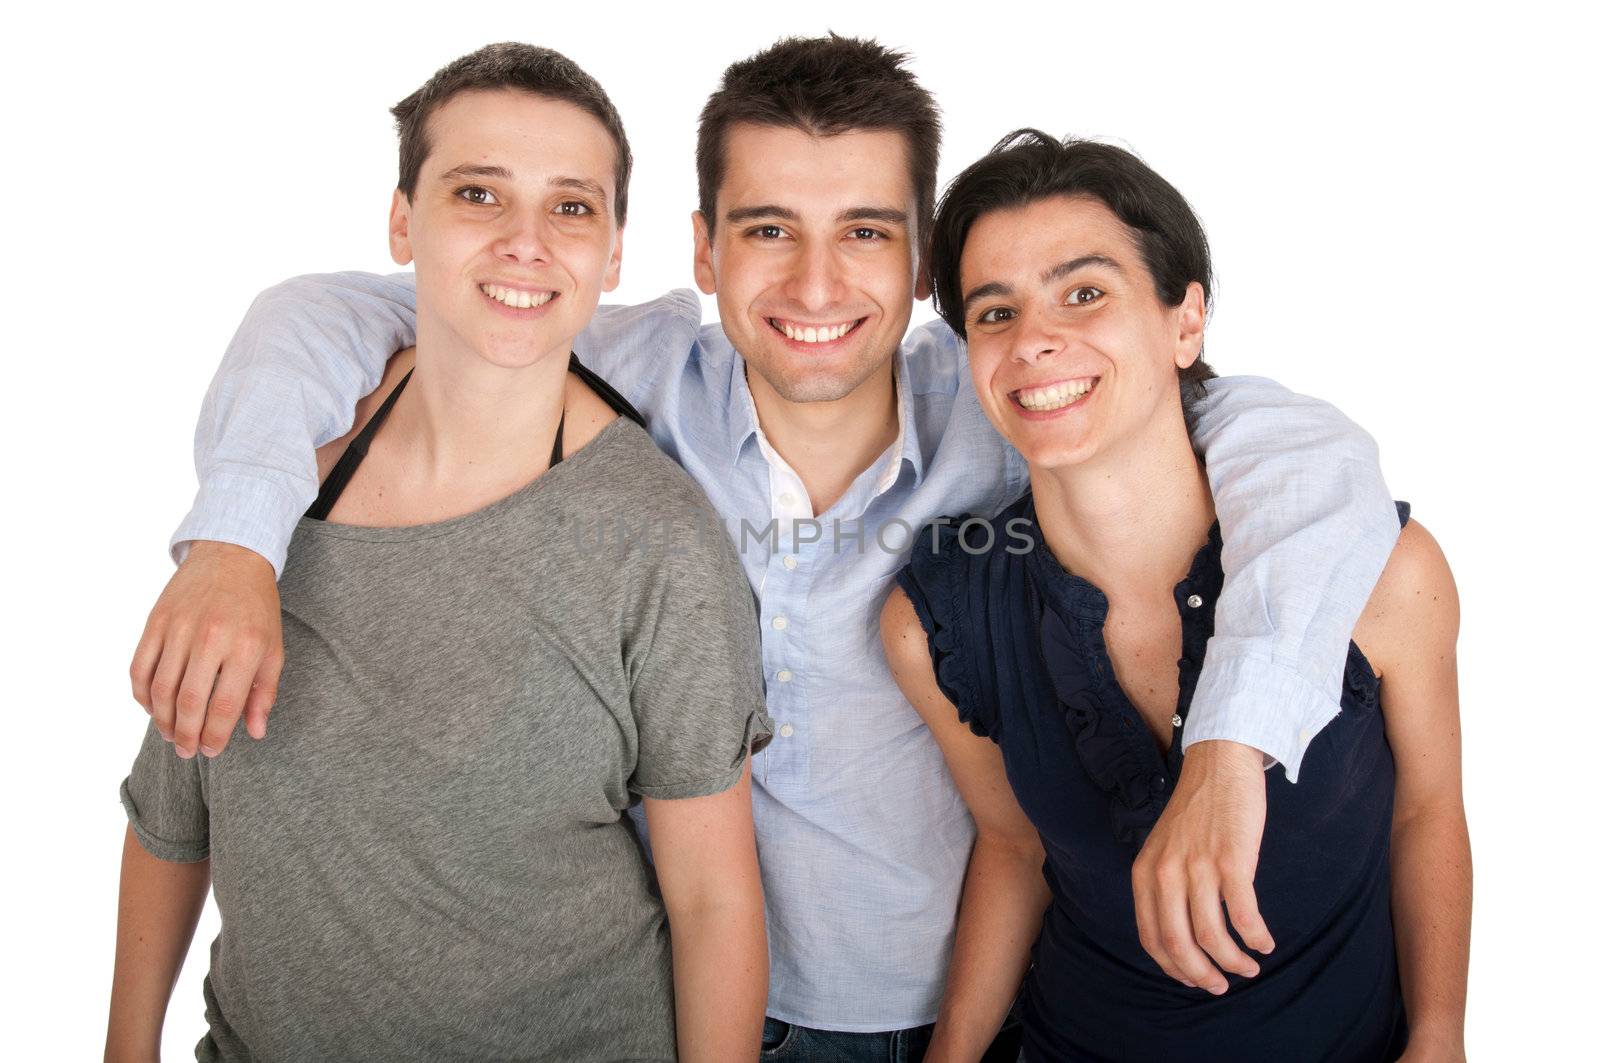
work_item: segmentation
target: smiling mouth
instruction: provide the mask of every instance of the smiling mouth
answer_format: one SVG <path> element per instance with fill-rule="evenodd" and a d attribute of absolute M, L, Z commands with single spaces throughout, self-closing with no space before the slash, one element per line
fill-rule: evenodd
<path fill-rule="evenodd" d="M 1086 377 L 1056 382 L 1040 387 L 1018 389 L 1010 394 L 1011 399 L 1027 411 L 1037 413 L 1050 412 L 1068 407 L 1081 401 L 1090 393 L 1100 381 L 1100 377 Z"/>
<path fill-rule="evenodd" d="M 836 341 L 850 334 L 865 321 L 865 317 L 851 321 L 829 324 L 806 324 L 770 317 L 765 320 L 775 330 L 791 341 L 808 344 L 822 344 Z"/>
<path fill-rule="evenodd" d="M 479 284 L 480 291 L 490 298 L 510 308 L 517 309 L 527 309 L 543 306 L 558 296 L 557 292 L 546 290 L 527 290 L 511 288 L 492 284 Z"/>

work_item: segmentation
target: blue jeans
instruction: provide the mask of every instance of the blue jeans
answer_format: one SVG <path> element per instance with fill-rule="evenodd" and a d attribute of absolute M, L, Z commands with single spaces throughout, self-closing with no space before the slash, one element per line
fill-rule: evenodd
<path fill-rule="evenodd" d="M 765 1021 L 760 1060 L 764 1063 L 899 1063 L 920 1063 L 931 1039 L 933 1025 L 886 1032 L 857 1033 L 817 1030 L 788 1023 L 768 1017 Z"/>
<path fill-rule="evenodd" d="M 933 1025 L 889 1032 L 855 1033 L 815 1030 L 768 1017 L 765 1021 L 760 1060 L 764 1063 L 920 1063 L 931 1041 Z M 1009 1019 L 985 1057 L 985 1063 L 1011 1063 L 1016 1057 L 1020 1032 L 1013 1018 Z"/>

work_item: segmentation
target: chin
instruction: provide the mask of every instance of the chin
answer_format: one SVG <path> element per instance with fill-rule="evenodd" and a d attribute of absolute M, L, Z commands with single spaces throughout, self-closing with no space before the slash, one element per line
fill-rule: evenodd
<path fill-rule="evenodd" d="M 1093 458 L 1097 449 L 1091 441 L 1042 438 L 1029 438 L 1029 432 L 1011 435 L 1009 440 L 1030 467 L 1042 470 L 1067 469 L 1085 464 Z"/>
<path fill-rule="evenodd" d="M 567 353 L 565 345 L 549 346 L 524 337 L 515 342 L 489 343 L 477 349 L 483 360 L 496 367 L 511 370 L 526 369 L 550 357 L 560 357 L 564 360 Z"/>

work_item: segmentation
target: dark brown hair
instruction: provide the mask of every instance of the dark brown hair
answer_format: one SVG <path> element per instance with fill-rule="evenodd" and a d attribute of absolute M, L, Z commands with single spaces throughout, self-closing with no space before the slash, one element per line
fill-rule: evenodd
<path fill-rule="evenodd" d="M 1089 197 L 1102 203 L 1128 228 L 1161 301 L 1170 308 L 1181 304 L 1192 281 L 1202 285 L 1208 317 L 1212 302 L 1213 280 L 1208 241 L 1198 218 L 1178 190 L 1131 152 L 1109 144 L 1068 138 L 1062 141 L 1032 128 L 1007 133 L 991 151 L 960 173 L 943 193 L 933 227 L 930 268 L 936 310 L 958 336 L 966 337 L 964 302 L 960 288 L 960 258 L 972 226 L 985 214 L 1024 206 L 1054 196 Z M 1178 372 L 1187 406 L 1204 391 L 1203 382 L 1216 376 L 1203 359 Z"/>
<path fill-rule="evenodd" d="M 696 158 L 700 209 L 710 230 L 715 229 L 717 195 L 726 170 L 726 139 L 731 126 L 742 123 L 797 129 L 820 137 L 854 131 L 893 131 L 904 135 L 916 205 L 917 238 L 925 245 L 931 225 L 936 188 L 941 128 L 937 104 L 905 66 L 906 53 L 887 49 L 873 40 L 830 35 L 818 38 L 784 38 L 760 53 L 727 67 L 719 89 L 710 96 L 701 113 Z"/>
<path fill-rule="evenodd" d="M 628 184 L 632 165 L 631 153 L 619 113 L 597 81 L 566 56 L 551 49 L 515 42 L 491 44 L 455 60 L 438 71 L 419 89 L 391 109 L 400 137 L 398 189 L 409 199 L 414 196 L 421 168 L 429 153 L 426 124 L 428 117 L 457 93 L 476 90 L 514 89 L 574 104 L 597 119 L 608 132 L 615 148 L 615 213 L 618 226 L 626 222 Z"/>

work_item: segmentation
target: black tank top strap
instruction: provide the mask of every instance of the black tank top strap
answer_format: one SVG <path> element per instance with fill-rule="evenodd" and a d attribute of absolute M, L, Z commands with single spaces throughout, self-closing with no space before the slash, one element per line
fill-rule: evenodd
<path fill-rule="evenodd" d="M 322 484 L 317 498 L 304 515 L 310 519 L 325 520 L 365 457 L 372 440 L 412 376 L 413 369 L 398 383 L 373 416 L 352 441 Z M 620 416 L 630 419 L 641 427 L 646 427 L 642 415 L 606 381 L 581 363 L 574 352 L 569 357 L 569 371 L 574 373 Z M 557 425 L 549 466 L 553 467 L 563 460 L 565 405 Z"/>
<path fill-rule="evenodd" d="M 322 484 L 317 498 L 304 515 L 309 518 L 324 521 L 365 457 L 370 444 L 378 429 L 387 418 L 399 396 L 412 376 L 413 369 L 398 383 L 373 416 L 352 441 Z"/>
<path fill-rule="evenodd" d="M 636 408 L 604 379 L 582 364 L 574 353 L 570 357 L 569 368 L 615 412 L 619 415 L 633 421 L 642 428 L 648 428 L 643 417 Z"/>

